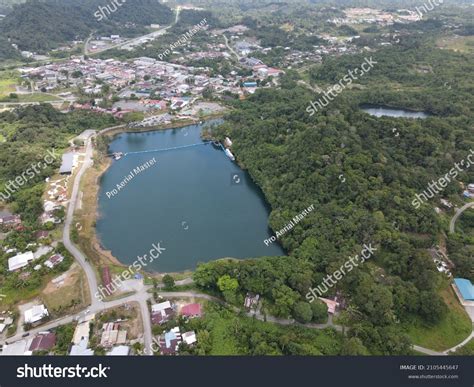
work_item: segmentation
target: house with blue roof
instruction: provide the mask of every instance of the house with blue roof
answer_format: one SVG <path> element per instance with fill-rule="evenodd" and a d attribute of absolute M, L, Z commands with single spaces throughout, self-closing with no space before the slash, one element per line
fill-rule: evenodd
<path fill-rule="evenodd" d="M 179 327 L 176 327 L 165 333 L 160 337 L 159 343 L 160 351 L 162 355 L 176 355 L 178 351 L 180 345 L 182 341 L 182 336 Z"/>
<path fill-rule="evenodd" d="M 454 284 L 458 292 L 457 292 L 462 298 L 461 302 L 462 301 L 474 301 L 474 287 L 471 282 L 470 280 L 461 278 L 455 278 L 454 280 Z"/>

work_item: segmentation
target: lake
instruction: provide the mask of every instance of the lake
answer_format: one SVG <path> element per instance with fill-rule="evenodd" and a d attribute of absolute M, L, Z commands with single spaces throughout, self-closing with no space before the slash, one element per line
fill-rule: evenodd
<path fill-rule="evenodd" d="M 362 105 L 361 109 L 371 115 L 377 117 L 382 117 L 384 116 L 400 118 L 426 118 L 430 116 L 428 113 L 408 110 L 404 109 L 399 109 L 382 106 L 372 105 Z"/>
<path fill-rule="evenodd" d="M 202 125 L 193 125 L 182 128 L 138 133 L 123 133 L 116 136 L 110 144 L 109 151 L 127 153 L 194 145 L 179 149 L 145 153 L 130 153 L 118 160 L 114 160 L 101 179 L 98 201 L 99 215 L 96 226 L 97 233 L 103 247 L 108 250 L 123 263 L 129 265 L 152 248 L 152 244 L 160 243 L 160 247 L 166 249 L 154 262 L 146 267 L 147 271 L 176 272 L 195 268 L 198 263 L 225 257 L 242 258 L 285 255 L 285 251 L 277 244 L 264 245 L 264 240 L 273 235 L 268 226 L 269 209 L 259 188 L 254 184 L 249 175 L 227 157 L 221 148 L 210 143 L 206 144 L 200 138 Z"/>

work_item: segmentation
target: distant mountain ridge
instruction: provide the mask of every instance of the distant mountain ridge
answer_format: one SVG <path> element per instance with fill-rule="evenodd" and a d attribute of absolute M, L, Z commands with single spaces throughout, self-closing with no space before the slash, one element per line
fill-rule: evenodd
<path fill-rule="evenodd" d="M 126 36 L 131 36 L 146 32 L 145 26 L 152 24 L 170 24 L 173 20 L 173 10 L 155 0 L 127 0 L 113 13 L 107 18 L 99 22 L 94 14 L 100 7 L 105 7 L 111 2 L 106 0 L 83 0 L 79 2 L 71 0 L 49 0 L 43 1 L 31 0 L 14 6 L 13 11 L 9 13 L 0 24 L 0 36 L 9 39 L 11 43 L 17 44 L 20 50 L 44 52 L 76 39 L 84 39 L 95 31 L 101 34 L 120 34 Z"/>

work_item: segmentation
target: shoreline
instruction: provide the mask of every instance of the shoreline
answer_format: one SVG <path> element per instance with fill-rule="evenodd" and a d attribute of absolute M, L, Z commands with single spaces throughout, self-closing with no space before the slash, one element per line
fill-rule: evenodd
<path fill-rule="evenodd" d="M 128 267 L 112 254 L 111 250 L 105 249 L 98 236 L 95 228 L 95 224 L 100 215 L 98 205 L 98 195 L 100 187 L 100 180 L 112 163 L 112 159 L 104 155 L 96 166 L 100 169 L 94 168 L 90 169 L 85 176 L 87 180 L 93 179 L 95 183 L 87 194 L 82 190 L 84 196 L 83 201 L 91 200 L 93 204 L 88 208 L 93 214 L 88 220 L 89 236 L 79 233 L 80 237 L 79 243 L 83 249 L 89 252 L 94 256 L 90 258 L 95 261 L 96 270 L 100 270 L 101 266 L 111 264 L 117 267 L 124 269 Z M 175 122 L 167 125 L 154 127 L 136 128 L 130 128 L 125 125 L 115 127 L 109 131 L 102 133 L 103 136 L 113 137 L 121 133 L 136 133 L 156 131 L 175 129 L 206 122 L 223 117 L 223 113 L 200 120 L 184 120 L 180 122 Z M 176 272 L 154 272 L 143 270 L 143 273 L 153 278 L 159 279 L 167 274 L 176 277 L 184 276 L 184 278 L 190 277 L 194 271 L 194 268 Z M 97 157 L 97 152 L 95 148 L 94 153 Z M 84 217 L 84 213 L 79 217 Z"/>

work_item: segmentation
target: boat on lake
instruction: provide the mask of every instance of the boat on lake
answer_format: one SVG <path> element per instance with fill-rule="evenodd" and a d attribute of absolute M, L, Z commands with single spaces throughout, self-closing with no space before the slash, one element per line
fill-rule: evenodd
<path fill-rule="evenodd" d="M 231 151 L 229 149 L 225 149 L 225 153 L 233 162 L 235 159 L 235 158 Z"/>

